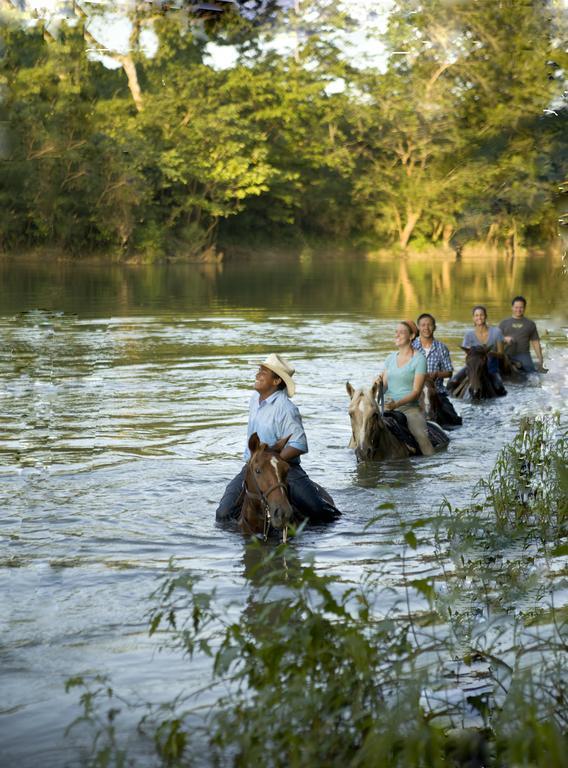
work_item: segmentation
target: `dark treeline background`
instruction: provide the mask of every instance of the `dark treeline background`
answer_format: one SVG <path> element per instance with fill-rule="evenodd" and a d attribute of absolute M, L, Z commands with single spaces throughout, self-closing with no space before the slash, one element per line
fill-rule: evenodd
<path fill-rule="evenodd" d="M 94 38 L 92 18 L 79 13 L 55 29 L 41 19 L 32 24 L 3 7 L 0 37 L 0 249 L 10 251 L 45 245 L 76 253 L 94 251 L 150 257 L 197 255 L 219 242 L 234 243 L 303 236 L 344 240 L 364 236 L 378 242 L 401 245 L 453 244 L 473 239 L 514 249 L 517 244 L 551 241 L 557 230 L 557 199 L 566 177 L 568 108 L 565 96 L 565 19 L 560 1 L 498 0 L 463 2 L 400 0 L 393 4 L 386 33 L 376 43 L 386 46 L 386 67 L 372 68 L 342 52 L 342 39 L 354 22 L 330 0 L 317 0 L 285 9 L 262 4 L 262 12 L 239 13 L 237 8 L 205 21 L 180 9 L 162 12 L 149 2 L 130 7 L 129 41 L 123 52 L 105 50 L 117 68 L 109 68 L 88 53 L 103 44 Z M 206 54 L 207 42 L 236 45 L 239 57 L 229 69 L 214 68 Z M 287 51 L 267 44 L 285 30 L 293 43 Z M 157 50 L 149 54 L 143 42 L 149 28 L 157 36 Z"/>

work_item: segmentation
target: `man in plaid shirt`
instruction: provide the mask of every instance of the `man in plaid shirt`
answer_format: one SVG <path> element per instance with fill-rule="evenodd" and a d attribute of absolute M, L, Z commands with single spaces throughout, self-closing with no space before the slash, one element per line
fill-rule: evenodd
<path fill-rule="evenodd" d="M 422 313 L 417 320 L 419 335 L 412 343 L 413 347 L 423 353 L 427 361 L 427 377 L 435 383 L 437 393 L 441 401 L 442 410 L 440 422 L 443 426 L 453 426 L 462 424 L 462 419 L 456 412 L 448 397 L 444 383 L 444 379 L 449 379 L 453 372 L 453 368 L 448 347 L 443 343 L 434 338 L 434 333 L 436 326 L 435 318 L 430 313 Z"/>

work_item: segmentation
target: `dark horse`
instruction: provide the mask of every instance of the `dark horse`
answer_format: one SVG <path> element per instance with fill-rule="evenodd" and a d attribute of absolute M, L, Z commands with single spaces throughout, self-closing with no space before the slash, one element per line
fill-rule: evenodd
<path fill-rule="evenodd" d="M 447 389 L 454 397 L 463 398 L 469 397 L 473 400 L 490 399 L 506 393 L 506 390 L 499 391 L 494 382 L 488 368 L 488 359 L 491 354 L 485 346 L 475 346 L 470 348 L 462 347 L 466 353 L 465 367 L 455 375 L 453 379 L 448 383 Z"/>
<path fill-rule="evenodd" d="M 421 454 L 418 445 L 406 426 L 406 419 L 402 413 L 392 412 L 383 414 L 378 401 L 382 399 L 382 384 L 374 383 L 370 389 L 356 389 L 347 381 L 346 388 L 350 397 L 349 414 L 351 420 L 352 436 L 349 446 L 354 448 L 358 460 L 381 460 L 393 458 L 402 458 Z M 429 439 L 436 450 L 449 445 L 449 437 L 436 423 L 428 422 Z"/>
<path fill-rule="evenodd" d="M 424 414 L 427 420 L 435 422 L 444 428 L 452 428 L 457 426 L 461 426 L 463 422 L 462 417 L 457 414 L 448 398 L 445 394 L 440 394 L 433 380 L 426 378 L 420 399 L 420 407 Z"/>
<path fill-rule="evenodd" d="M 282 531 L 283 542 L 287 540 L 288 525 L 294 522 L 295 516 L 288 495 L 287 477 L 290 465 L 278 455 L 290 438 L 284 438 L 271 447 L 261 442 L 256 432 L 250 438 L 248 444 L 251 456 L 248 462 L 244 483 L 244 498 L 238 521 L 241 530 L 246 533 L 261 534 L 266 539 L 271 528 Z"/>

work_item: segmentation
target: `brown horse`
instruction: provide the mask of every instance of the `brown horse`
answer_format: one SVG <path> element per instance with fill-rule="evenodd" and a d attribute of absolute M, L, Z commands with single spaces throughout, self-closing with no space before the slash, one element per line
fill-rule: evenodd
<path fill-rule="evenodd" d="M 498 396 L 498 392 L 493 382 L 487 365 L 488 359 L 491 354 L 486 347 L 481 345 L 468 348 L 462 347 L 466 354 L 465 367 L 448 383 L 448 389 L 454 397 L 463 398 L 469 397 L 473 400 L 490 399 Z"/>
<path fill-rule="evenodd" d="M 271 447 L 261 442 L 256 432 L 250 438 L 248 444 L 251 456 L 248 462 L 244 483 L 244 498 L 238 523 L 243 533 L 262 534 L 266 539 L 271 528 L 282 531 L 283 542 L 287 540 L 288 525 L 293 522 L 294 513 L 288 497 L 287 477 L 289 466 L 287 462 L 280 458 L 279 454 L 290 438 L 283 438 Z"/>
<path fill-rule="evenodd" d="M 394 458 L 403 458 L 419 453 L 414 446 L 414 440 L 408 432 L 408 442 L 395 436 L 391 431 L 381 411 L 378 400 L 382 398 L 382 384 L 375 382 L 370 389 L 356 389 L 347 381 L 346 388 L 351 400 L 348 408 L 353 433 L 348 447 L 354 448 L 358 460 L 382 460 Z M 435 448 L 443 447 L 449 444 L 449 438 L 441 428 L 436 424 L 429 422 L 428 429 L 430 440 Z"/>
<path fill-rule="evenodd" d="M 426 419 L 435 422 L 444 428 L 449 428 L 462 425 L 463 422 L 462 417 L 457 414 L 448 398 L 440 393 L 432 379 L 426 378 L 420 398 L 420 407 L 424 414 Z"/>

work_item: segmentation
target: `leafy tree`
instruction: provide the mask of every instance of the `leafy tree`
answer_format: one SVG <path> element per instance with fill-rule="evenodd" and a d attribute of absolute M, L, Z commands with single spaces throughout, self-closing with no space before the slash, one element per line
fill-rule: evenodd
<path fill-rule="evenodd" d="M 443 232 L 447 241 L 455 227 L 473 219 L 479 232 L 499 237 L 518 230 L 521 221 L 531 224 L 540 217 L 550 198 L 550 184 L 541 162 L 548 149 L 540 143 L 538 118 L 549 104 L 559 84 L 550 79 L 547 64 L 554 46 L 551 4 L 522 1 L 493 4 L 448 4 L 436 1 L 425 6 L 414 0 L 398 2 L 391 16 L 386 41 L 391 54 L 385 75 L 363 76 L 363 86 L 369 107 L 361 136 L 361 172 L 356 186 L 369 222 L 379 232 L 396 233 L 403 248 L 419 223 L 433 240 Z"/>
<path fill-rule="evenodd" d="M 566 31 L 558 0 L 504 0 L 498 3 L 456 3 L 397 0 L 383 40 L 388 54 L 386 71 L 354 67 L 344 52 L 345 36 L 354 26 L 349 14 L 330 0 L 307 3 L 242 3 L 232 12 L 200 17 L 181 8 L 167 13 L 154 4 L 136 3 L 129 7 L 129 39 L 123 51 L 108 50 L 97 40 L 93 12 L 61 23 L 57 32 L 52 25 L 4 16 L 0 50 L 0 120 L 3 128 L 0 163 L 0 241 L 4 248 L 50 244 L 77 252 L 94 248 L 151 256 L 198 254 L 214 245 L 219 234 L 248 240 L 251 235 L 315 234 L 334 238 L 369 233 L 405 248 L 411 241 L 445 242 L 471 235 L 515 250 L 520 239 L 549 237 L 555 232 L 555 192 L 566 177 L 565 126 L 568 107 L 560 95 L 568 61 L 560 43 Z M 220 71 L 208 63 L 207 43 L 235 45 L 239 56 L 234 66 Z M 115 61 L 115 70 L 92 58 L 93 46 Z M 153 33 L 158 50 L 149 53 L 143 42 Z"/>

